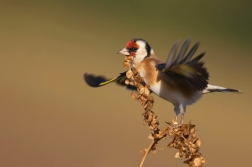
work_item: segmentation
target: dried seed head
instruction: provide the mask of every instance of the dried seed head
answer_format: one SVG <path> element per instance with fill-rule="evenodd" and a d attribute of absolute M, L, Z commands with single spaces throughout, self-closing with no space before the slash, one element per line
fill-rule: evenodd
<path fill-rule="evenodd" d="M 168 131 L 168 136 L 172 137 L 174 135 L 173 131 Z"/>
<path fill-rule="evenodd" d="M 187 131 L 188 129 L 188 125 L 187 124 L 183 124 L 182 126 L 181 124 L 181 128 L 183 131 Z"/>
<path fill-rule="evenodd" d="M 175 158 L 180 158 L 179 152 L 178 151 L 175 155 Z"/>
<path fill-rule="evenodd" d="M 132 56 L 126 56 L 126 59 L 130 61 L 132 61 L 134 57 Z"/>
<path fill-rule="evenodd" d="M 206 162 L 205 158 L 201 156 L 201 160 L 202 164 L 205 164 Z"/>
<path fill-rule="evenodd" d="M 130 67 L 130 63 L 128 61 L 124 61 L 123 64 L 124 68 L 129 68 Z"/>
<path fill-rule="evenodd" d="M 198 139 L 196 142 L 196 144 L 199 148 L 201 145 L 201 140 Z"/>
<path fill-rule="evenodd" d="M 138 94 L 143 94 L 145 92 L 145 88 L 143 86 L 142 88 L 138 88 L 137 91 L 140 93 Z"/>
<path fill-rule="evenodd" d="M 130 82 L 127 78 L 125 81 L 126 86 L 127 84 L 128 86 Z"/>
<path fill-rule="evenodd" d="M 175 125 L 179 124 L 178 123 L 176 120 L 172 119 L 172 123 Z M 177 129 L 177 128 L 176 127 L 176 129 Z"/>
<path fill-rule="evenodd" d="M 201 158 L 197 157 L 197 158 L 192 159 L 190 163 L 188 164 L 193 167 L 198 167 L 202 166 L 202 162 Z"/>
<path fill-rule="evenodd" d="M 179 157 L 182 158 L 183 156 L 183 152 L 180 151 L 179 153 Z"/>
<path fill-rule="evenodd" d="M 151 109 L 153 108 L 153 102 L 152 102 L 148 100 L 146 104 L 147 105 L 146 108 Z"/>
<path fill-rule="evenodd" d="M 136 86 L 137 86 L 137 90 L 139 90 L 145 87 L 140 83 L 137 83 Z M 136 80 L 136 82 L 137 82 L 137 81 Z"/>
<path fill-rule="evenodd" d="M 144 107 L 147 101 L 147 99 L 142 96 L 141 95 L 140 100 L 141 103 Z"/>
<path fill-rule="evenodd" d="M 134 75 L 133 74 L 132 70 L 128 70 L 126 73 L 126 77 L 128 78 L 130 78 Z"/>
<path fill-rule="evenodd" d="M 146 101 L 148 100 L 143 96 L 140 94 L 140 100 L 141 102 Z"/>
<path fill-rule="evenodd" d="M 144 88 L 144 92 L 146 96 L 149 96 L 150 92 L 150 90 L 146 88 Z"/>
<path fill-rule="evenodd" d="M 195 144 L 191 144 L 192 149 L 193 148 L 197 148 L 198 146 Z"/>
<path fill-rule="evenodd" d="M 132 92 L 131 95 L 134 100 L 137 100 L 139 97 L 139 95 L 134 92 Z"/>
<path fill-rule="evenodd" d="M 152 132 L 150 135 L 149 133 L 148 139 L 152 139 L 150 140 L 154 139 Z"/>
<path fill-rule="evenodd" d="M 135 85 L 135 82 L 134 81 L 130 81 L 129 84 L 133 86 Z"/>
<path fill-rule="evenodd" d="M 172 147 L 176 149 L 178 149 L 178 151 L 175 156 L 175 157 L 180 158 L 190 158 L 187 160 L 183 162 L 189 164 L 189 166 L 196 167 L 197 165 L 200 167 L 202 167 L 205 162 L 205 160 L 201 155 L 199 152 L 199 148 L 201 144 L 201 141 L 196 137 L 196 133 L 195 126 L 190 123 L 186 124 L 183 124 L 182 126 L 168 129 L 166 133 L 168 135 L 173 138 L 173 141 L 168 144 L 168 147 Z M 168 125 L 176 124 L 177 123 L 174 119 L 172 122 L 168 122 Z"/>
<path fill-rule="evenodd" d="M 195 128 L 192 128 L 190 131 L 191 134 L 195 134 L 196 132 Z"/>
<path fill-rule="evenodd" d="M 166 146 L 172 148 L 174 145 L 173 141 L 171 142 Z"/>
<path fill-rule="evenodd" d="M 134 57 L 132 56 L 127 55 L 126 57 L 125 55 L 123 66 L 126 68 L 130 67 L 130 65 Z"/>

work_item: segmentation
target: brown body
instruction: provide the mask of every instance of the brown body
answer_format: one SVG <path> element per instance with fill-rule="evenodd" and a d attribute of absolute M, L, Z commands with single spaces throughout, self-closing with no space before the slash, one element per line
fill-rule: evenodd
<path fill-rule="evenodd" d="M 147 84 L 149 84 L 152 91 L 164 99 L 169 101 L 173 103 L 175 105 L 179 105 L 181 100 L 182 100 L 185 105 L 191 104 L 200 98 L 202 93 L 196 89 L 184 78 L 180 76 L 175 74 L 173 75 L 169 75 L 169 76 L 157 70 L 156 65 L 164 62 L 161 61 L 153 54 L 146 58 L 140 62 L 135 61 L 134 65 Z"/>

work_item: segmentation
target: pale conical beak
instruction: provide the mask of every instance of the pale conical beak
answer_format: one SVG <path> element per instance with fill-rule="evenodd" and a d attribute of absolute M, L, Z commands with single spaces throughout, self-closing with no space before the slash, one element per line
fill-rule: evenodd
<path fill-rule="evenodd" d="M 129 53 L 127 48 L 123 48 L 123 49 L 116 53 L 119 54 L 126 55 L 130 55 L 130 53 Z"/>

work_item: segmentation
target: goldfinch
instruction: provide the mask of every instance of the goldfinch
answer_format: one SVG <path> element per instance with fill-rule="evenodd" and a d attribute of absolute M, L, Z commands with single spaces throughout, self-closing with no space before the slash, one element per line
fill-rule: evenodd
<path fill-rule="evenodd" d="M 172 48 L 166 62 L 164 62 L 157 57 L 148 42 L 143 39 L 132 39 L 125 45 L 127 46 L 117 53 L 127 56 L 134 56 L 130 66 L 135 68 L 143 79 L 145 83 L 149 85 L 151 91 L 160 97 L 172 103 L 174 107 L 174 111 L 176 115 L 176 121 L 180 113 L 181 115 L 181 119 L 178 125 L 179 126 L 183 124 L 184 116 L 187 105 L 191 105 L 201 98 L 203 94 L 214 92 L 226 92 L 239 93 L 242 91 L 208 84 L 209 75 L 207 70 L 204 66 L 204 63 L 199 61 L 205 53 L 200 54 L 194 58 L 192 58 L 194 54 L 199 46 L 198 42 L 187 52 L 190 42 L 190 38 L 185 41 L 178 54 L 177 53 L 179 42 L 176 42 Z M 94 87 L 99 87 L 115 81 L 120 85 L 126 85 L 130 89 L 135 90 L 133 86 L 125 84 L 126 76 L 126 72 L 122 72 L 119 76 L 108 80 L 104 77 L 91 75 L 86 73 L 84 75 L 84 79 L 89 86 Z"/>

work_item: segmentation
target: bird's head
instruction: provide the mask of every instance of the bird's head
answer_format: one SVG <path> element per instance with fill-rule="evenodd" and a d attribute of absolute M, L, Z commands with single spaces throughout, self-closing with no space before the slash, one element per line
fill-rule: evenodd
<path fill-rule="evenodd" d="M 134 57 L 133 62 L 140 62 L 144 59 L 148 57 L 152 54 L 154 54 L 154 52 L 153 50 L 148 43 L 148 42 L 142 39 L 133 39 L 128 42 L 127 41 L 126 47 L 119 51 L 118 54 L 123 54 L 121 55 L 129 56 L 129 55 Z"/>

